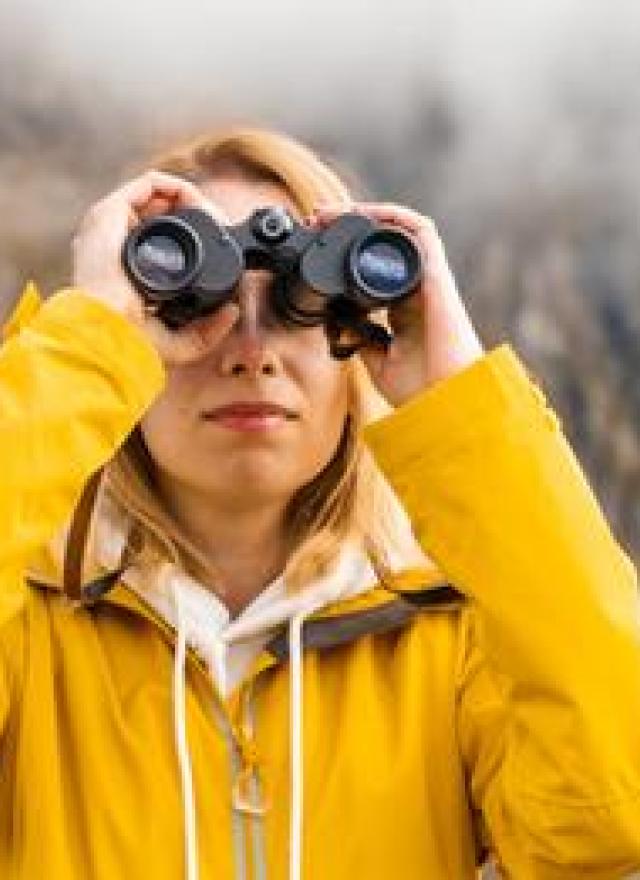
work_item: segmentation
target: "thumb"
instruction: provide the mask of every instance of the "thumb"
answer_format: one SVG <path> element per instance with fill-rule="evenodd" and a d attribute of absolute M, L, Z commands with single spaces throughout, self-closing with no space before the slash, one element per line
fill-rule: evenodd
<path fill-rule="evenodd" d="M 201 358 L 217 346 L 235 324 L 240 312 L 238 305 L 233 302 L 227 302 L 207 316 L 191 321 L 179 329 L 170 331 L 158 317 L 149 317 L 146 328 L 149 336 L 164 362 L 168 365 L 185 365 Z"/>
<path fill-rule="evenodd" d="M 369 374 L 375 385 L 380 389 L 380 383 L 383 381 L 395 354 L 393 342 L 388 349 L 376 346 L 362 346 L 358 351 L 358 355 L 366 367 Z"/>

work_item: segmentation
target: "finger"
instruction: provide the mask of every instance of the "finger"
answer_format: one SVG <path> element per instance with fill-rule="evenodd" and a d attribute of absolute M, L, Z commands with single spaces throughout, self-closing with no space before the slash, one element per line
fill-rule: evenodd
<path fill-rule="evenodd" d="M 142 207 L 138 209 L 138 213 L 141 218 L 145 219 L 149 217 L 155 216 L 169 212 L 172 208 L 174 204 L 172 200 L 165 196 L 157 195 L 152 195 L 149 201 Z"/>
<path fill-rule="evenodd" d="M 349 202 L 341 203 L 324 203 L 315 205 L 308 218 L 309 225 L 314 226 L 318 225 L 323 226 L 333 221 L 342 215 L 353 211 L 353 204 Z"/>
<path fill-rule="evenodd" d="M 187 325 L 187 332 L 192 331 L 201 341 L 204 348 L 208 351 L 218 345 L 231 329 L 240 316 L 240 308 L 237 302 L 228 301 L 216 309 L 213 313 L 197 320 L 193 321 L 191 325 Z"/>
<path fill-rule="evenodd" d="M 383 381 L 387 378 L 392 377 L 401 365 L 401 358 L 399 354 L 398 345 L 394 339 L 388 347 L 384 347 L 372 345 L 367 345 L 360 348 L 358 352 L 358 356 L 365 365 L 372 378 L 376 381 Z"/>
<path fill-rule="evenodd" d="M 435 223 L 431 218 L 407 207 L 390 203 L 355 203 L 354 210 L 379 223 L 397 226 L 414 238 L 424 249 L 431 265 L 431 269 L 438 267 L 438 272 L 446 262 L 445 248 Z"/>
<path fill-rule="evenodd" d="M 186 204 L 191 203 L 198 203 L 204 199 L 203 195 L 194 184 L 179 177 L 155 170 L 150 170 L 123 185 L 117 192 L 135 207 L 143 207 L 154 195 L 163 196 L 173 201 L 180 199 Z"/>
<path fill-rule="evenodd" d="M 350 210 L 381 222 L 387 222 L 400 225 L 408 231 L 417 234 L 428 234 L 439 238 L 436 226 L 432 219 L 412 209 L 403 206 L 390 203 L 355 202 L 351 206 Z M 313 215 L 322 220 L 333 219 L 346 212 L 344 207 L 336 204 L 320 205 L 314 209 Z"/>
<path fill-rule="evenodd" d="M 411 232 L 418 234 L 426 231 L 437 236 L 438 232 L 435 224 L 431 218 L 403 205 L 396 205 L 389 202 L 354 202 L 351 210 L 366 217 L 383 222 L 398 223 Z M 337 216 L 343 212 L 338 205 L 320 205 L 315 213 L 320 217 Z"/>
<path fill-rule="evenodd" d="M 154 199 L 164 199 L 173 207 L 193 207 L 205 210 L 219 222 L 223 224 L 229 224 L 228 218 L 222 210 L 208 199 L 195 184 L 173 175 L 158 171 L 152 170 L 130 181 L 114 193 L 115 197 L 124 200 L 138 213 L 148 208 L 149 203 Z"/>
<path fill-rule="evenodd" d="M 151 318 L 149 330 L 158 349 L 167 363 L 178 365 L 192 362 L 201 358 L 218 345 L 227 334 L 237 320 L 240 310 L 236 303 L 227 302 L 210 315 L 190 322 L 178 330 L 169 330 L 158 318 Z"/>

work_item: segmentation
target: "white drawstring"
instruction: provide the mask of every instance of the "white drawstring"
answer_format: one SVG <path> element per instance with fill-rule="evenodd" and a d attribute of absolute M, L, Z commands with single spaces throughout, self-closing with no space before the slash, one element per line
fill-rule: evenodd
<path fill-rule="evenodd" d="M 305 617 L 310 613 L 308 608 L 293 615 L 289 622 L 290 672 L 291 801 L 289 880 L 301 880 L 302 874 L 303 805 L 303 694 L 302 631 Z M 174 667 L 174 721 L 176 742 L 181 775 L 184 816 L 186 875 L 187 880 L 198 880 L 196 820 L 192 773 L 186 731 L 185 678 L 186 652 L 186 628 L 181 600 L 180 590 L 176 588 L 173 592 L 177 621 L 177 638 Z M 219 673 L 224 671 L 226 645 L 220 640 L 216 642 L 215 656 Z"/>
<path fill-rule="evenodd" d="M 301 880 L 303 797 L 303 769 L 302 738 L 303 727 L 302 700 L 302 628 L 307 611 L 294 614 L 289 623 L 290 681 L 291 791 L 290 844 L 290 865 L 289 874 L 290 880 Z"/>
<path fill-rule="evenodd" d="M 211 660 L 214 666 L 218 690 L 223 697 L 227 696 L 228 687 L 227 680 L 227 644 L 224 638 L 215 638 L 212 645 L 212 651 Z"/>
<path fill-rule="evenodd" d="M 179 764 L 181 773 L 184 814 L 186 869 L 187 880 L 198 880 L 198 871 L 196 841 L 196 816 L 195 811 L 192 772 L 186 733 L 185 676 L 186 650 L 186 629 L 183 618 L 179 590 L 175 590 L 174 594 L 177 616 L 177 644 L 174 661 L 174 722 Z"/>
<path fill-rule="evenodd" d="M 291 810 L 290 825 L 290 880 L 301 880 L 303 849 L 303 692 L 302 631 L 304 620 L 318 608 L 336 599 L 365 592 L 376 580 L 369 560 L 349 550 L 329 578 L 311 585 L 304 610 L 300 611 L 300 600 L 287 597 L 281 582 L 275 582 L 263 598 L 254 602 L 254 613 L 248 622 L 241 617 L 230 625 L 227 609 L 195 582 L 178 570 L 174 562 L 164 562 L 155 576 L 155 589 L 149 590 L 149 578 L 134 567 L 128 569 L 123 579 L 127 585 L 149 603 L 162 618 L 176 623 L 177 633 L 174 662 L 173 683 L 175 740 L 181 778 L 183 806 L 186 880 L 198 880 L 196 818 L 193 779 L 186 729 L 186 705 L 185 688 L 187 637 L 205 658 L 223 696 L 238 683 L 253 654 L 253 648 L 244 655 L 233 654 L 230 649 L 239 647 L 244 640 L 265 635 L 264 642 L 274 628 L 289 618 L 290 675 Z M 104 564 L 110 566 L 108 558 Z"/>

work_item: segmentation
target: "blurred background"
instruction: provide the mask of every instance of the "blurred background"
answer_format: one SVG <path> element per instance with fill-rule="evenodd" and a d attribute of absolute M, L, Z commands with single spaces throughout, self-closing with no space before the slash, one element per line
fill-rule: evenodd
<path fill-rule="evenodd" d="M 49 293 L 69 279 L 69 239 L 86 208 L 144 163 L 150 152 L 225 122 L 253 122 L 279 128 L 303 139 L 377 198 L 404 203 L 434 217 L 441 231 L 468 307 L 487 349 L 508 339 L 543 384 L 618 539 L 640 560 L 640 7 L 635 0 L 543 0 L 527 4 L 503 0 L 356 0 L 301 4 L 286 0 L 250 5 L 194 0 L 96 4 L 73 0 L 55 4 L 41 0 L 4 0 L 0 9 L 0 317 L 8 313 L 26 279 L 35 278 Z"/>

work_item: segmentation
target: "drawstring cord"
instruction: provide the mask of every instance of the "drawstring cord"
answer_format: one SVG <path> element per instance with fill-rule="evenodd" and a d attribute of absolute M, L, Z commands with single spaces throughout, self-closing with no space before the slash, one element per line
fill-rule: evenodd
<path fill-rule="evenodd" d="M 302 739 L 303 725 L 302 702 L 302 629 L 306 612 L 302 611 L 290 618 L 289 629 L 290 657 L 290 688 L 291 774 L 290 859 L 289 874 L 290 880 L 301 880 L 303 794 L 303 768 Z"/>
<path fill-rule="evenodd" d="M 186 653 L 186 630 L 183 618 L 179 591 L 174 592 L 177 617 L 177 644 L 174 660 L 174 718 L 175 732 L 181 776 L 184 812 L 186 869 L 187 880 L 198 880 L 198 871 L 196 841 L 196 818 L 194 802 L 192 771 L 186 735 L 185 673 Z"/>
<path fill-rule="evenodd" d="M 307 610 L 296 613 L 289 622 L 290 666 L 290 711 L 291 793 L 289 880 L 301 880 L 302 871 L 303 799 L 303 754 L 302 745 L 303 719 L 302 630 Z M 185 674 L 186 658 L 186 632 L 179 590 L 173 592 L 177 618 L 177 640 L 174 662 L 174 724 L 181 778 L 184 810 L 186 872 L 187 880 L 198 880 L 196 820 L 192 771 L 186 732 Z M 260 772 L 261 761 L 250 730 L 242 723 L 232 726 L 241 752 L 243 766 L 234 782 L 233 793 L 234 808 L 256 815 L 263 815 L 270 806 L 266 800 L 258 804 L 246 796 L 254 771 Z M 249 692 L 248 687 L 244 693 L 248 700 Z"/>

